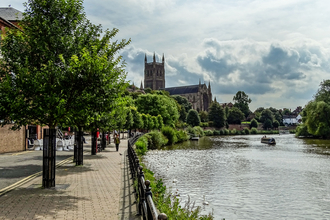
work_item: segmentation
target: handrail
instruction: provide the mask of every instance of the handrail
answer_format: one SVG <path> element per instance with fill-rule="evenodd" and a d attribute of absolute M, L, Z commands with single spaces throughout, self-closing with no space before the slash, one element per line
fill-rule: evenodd
<path fill-rule="evenodd" d="M 131 172 L 131 177 L 133 180 L 137 180 L 138 184 L 138 188 L 134 189 L 137 200 L 139 197 L 139 201 L 137 204 L 137 210 L 139 215 L 142 215 L 144 220 L 167 220 L 166 214 L 162 213 L 158 214 L 158 212 L 152 198 L 152 194 L 150 186 L 150 181 L 144 178 L 143 168 L 140 164 L 138 157 L 133 147 L 136 142 L 144 133 L 139 133 L 133 137 L 128 140 L 128 152 L 129 164 Z"/>

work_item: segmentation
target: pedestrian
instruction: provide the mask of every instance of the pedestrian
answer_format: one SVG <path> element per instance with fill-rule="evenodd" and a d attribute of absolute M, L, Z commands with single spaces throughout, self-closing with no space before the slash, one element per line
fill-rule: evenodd
<path fill-rule="evenodd" d="M 114 141 L 116 146 L 116 150 L 117 152 L 119 148 L 120 140 L 119 135 L 117 134 Z"/>

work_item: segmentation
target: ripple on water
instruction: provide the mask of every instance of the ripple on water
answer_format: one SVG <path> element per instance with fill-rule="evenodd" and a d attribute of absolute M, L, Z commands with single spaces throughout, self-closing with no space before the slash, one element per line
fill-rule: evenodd
<path fill-rule="evenodd" d="M 169 150 L 149 151 L 144 158 L 148 167 L 159 176 L 163 176 L 165 185 L 173 191 L 177 191 L 183 204 L 187 201 L 188 197 L 198 205 L 202 207 L 202 213 L 206 214 L 214 210 L 215 219 L 307 219 L 330 219 L 328 208 L 330 204 L 330 163 L 328 154 L 330 145 L 329 141 L 309 141 L 297 139 L 292 135 L 286 135 L 276 136 L 277 146 L 269 146 L 260 143 L 261 134 L 245 136 L 209 137 L 201 138 L 199 142 L 179 144 Z M 207 199 L 209 205 L 203 207 L 203 194 Z M 173 179 L 177 180 L 174 184 Z"/>

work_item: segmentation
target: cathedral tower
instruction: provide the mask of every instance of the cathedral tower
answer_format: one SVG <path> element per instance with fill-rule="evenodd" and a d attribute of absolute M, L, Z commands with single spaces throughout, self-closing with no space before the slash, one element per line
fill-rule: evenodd
<path fill-rule="evenodd" d="M 157 62 L 156 61 L 155 53 L 154 52 L 153 58 L 153 62 L 149 63 L 147 62 L 147 58 L 145 53 L 145 60 L 144 79 L 144 88 L 151 88 L 152 90 L 156 90 L 160 89 L 165 88 L 165 71 L 164 64 L 165 62 L 164 55 L 163 53 L 162 61 L 161 63 Z"/>

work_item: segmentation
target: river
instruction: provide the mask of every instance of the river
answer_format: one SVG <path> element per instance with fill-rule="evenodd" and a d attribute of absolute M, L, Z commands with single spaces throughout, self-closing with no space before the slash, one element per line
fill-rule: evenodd
<path fill-rule="evenodd" d="M 235 219 L 330 219 L 330 140 L 299 139 L 291 135 L 273 135 L 277 143 L 274 147 L 260 143 L 261 135 L 221 136 L 204 137 L 197 141 L 189 141 L 161 150 L 149 151 L 144 158 L 145 163 L 155 174 L 157 178 L 162 178 L 168 189 L 173 193 L 178 194 L 182 205 L 189 199 L 202 208 L 202 214 L 213 212 L 215 219 L 224 219 L 228 220 Z M 203 205 L 204 199 L 210 205 Z"/>

